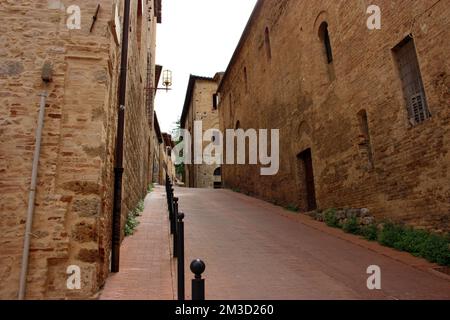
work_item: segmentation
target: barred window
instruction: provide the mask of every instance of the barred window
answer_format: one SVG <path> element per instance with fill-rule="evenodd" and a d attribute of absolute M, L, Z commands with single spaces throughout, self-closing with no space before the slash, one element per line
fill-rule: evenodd
<path fill-rule="evenodd" d="M 399 75 L 402 83 L 402 87 L 409 118 L 411 124 L 415 125 L 420 123 L 431 117 L 428 107 L 416 52 L 414 41 L 412 37 L 408 36 L 393 49 L 399 71 Z"/>

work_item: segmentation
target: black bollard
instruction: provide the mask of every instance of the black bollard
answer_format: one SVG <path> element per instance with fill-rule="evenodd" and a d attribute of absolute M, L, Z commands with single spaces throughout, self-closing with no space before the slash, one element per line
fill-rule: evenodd
<path fill-rule="evenodd" d="M 166 190 L 166 194 L 168 194 L 169 190 L 170 180 L 167 174 L 166 177 L 165 184 Z"/>
<path fill-rule="evenodd" d="M 166 185 L 166 198 L 168 206 L 169 206 L 170 196 L 170 192 L 171 186 L 169 182 Z"/>
<path fill-rule="evenodd" d="M 195 278 L 192 281 L 192 300 L 196 301 L 205 300 L 205 281 L 202 277 L 203 271 L 204 273 L 206 267 L 204 262 L 199 259 L 195 259 L 197 260 L 192 261 L 190 267 L 191 271 L 195 274 Z"/>
<path fill-rule="evenodd" d="M 171 228 L 173 228 L 173 257 L 177 257 L 178 253 L 178 236 L 177 223 L 176 219 L 173 219 L 173 221 L 171 224 Z M 176 197 L 175 196 L 173 200 L 174 206 L 174 211 L 173 215 L 174 217 L 178 217 L 178 203 L 179 199 Z"/>
<path fill-rule="evenodd" d="M 167 206 L 169 210 L 170 228 L 170 234 L 172 234 L 173 228 L 172 226 L 175 222 L 176 224 L 176 218 L 174 214 L 173 213 L 173 191 L 174 191 L 171 185 L 169 192 L 169 197 L 168 201 Z"/>
<path fill-rule="evenodd" d="M 177 264 L 178 296 L 178 300 L 183 301 L 185 300 L 185 283 L 184 260 L 184 224 L 183 220 L 185 216 L 184 213 L 179 213 L 178 216 L 177 228 L 178 234 L 178 253 Z"/>
<path fill-rule="evenodd" d="M 169 185 L 167 192 L 167 207 L 170 214 L 170 208 L 171 198 L 170 190 L 170 187 Z M 171 217 L 169 214 L 169 218 L 171 218 Z"/>
<path fill-rule="evenodd" d="M 174 214 L 174 190 L 171 186 L 170 189 L 170 193 L 169 191 L 170 196 L 168 208 L 169 210 L 170 228 L 170 232 L 172 235 L 174 231 L 174 227 L 173 226 L 176 222 L 176 217 Z"/>

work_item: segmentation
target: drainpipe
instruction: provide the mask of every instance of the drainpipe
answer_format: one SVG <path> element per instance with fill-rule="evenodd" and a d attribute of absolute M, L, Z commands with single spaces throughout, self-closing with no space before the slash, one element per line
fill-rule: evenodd
<path fill-rule="evenodd" d="M 113 206 L 112 239 L 111 266 L 111 272 L 115 273 L 119 272 L 121 232 L 121 218 L 122 196 L 122 180 L 124 168 L 123 167 L 123 150 L 124 138 L 125 116 L 126 95 L 127 77 L 128 53 L 129 26 L 130 22 L 130 0 L 125 0 L 124 7 L 123 33 L 121 59 L 121 67 L 120 72 L 118 100 L 119 104 L 116 149 L 116 159 L 114 171 L 114 193 Z"/>
<path fill-rule="evenodd" d="M 40 151 L 41 147 L 42 133 L 44 122 L 46 99 L 47 95 L 45 91 L 40 94 L 41 98 L 40 103 L 40 109 L 38 119 L 38 124 L 36 132 L 36 136 L 34 156 L 32 167 L 32 172 L 31 181 L 28 204 L 25 233 L 24 238 L 24 243 L 22 261 L 20 275 L 20 282 L 18 298 L 19 300 L 23 300 L 25 296 L 27 278 L 30 243 L 30 239 L 32 227 L 34 211 L 37 179 L 39 159 L 40 159 Z"/>

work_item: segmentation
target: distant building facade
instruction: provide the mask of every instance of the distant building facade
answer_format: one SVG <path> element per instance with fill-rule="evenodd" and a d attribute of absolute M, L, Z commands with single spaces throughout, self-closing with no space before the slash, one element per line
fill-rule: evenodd
<path fill-rule="evenodd" d="M 201 121 L 202 125 L 202 136 L 205 131 L 212 129 L 219 129 L 218 98 L 216 92 L 220 81 L 223 74 L 218 73 L 212 78 L 191 75 L 189 81 L 180 124 L 182 128 L 190 131 L 192 142 L 196 139 L 194 127 L 196 121 Z M 186 187 L 197 188 L 221 188 L 220 165 L 194 164 L 192 159 L 191 164 L 185 164 L 185 170 L 184 183 Z M 203 148 L 212 143 L 220 143 L 220 139 L 219 135 L 213 135 L 211 141 L 203 141 Z M 194 155 L 193 142 L 191 155 Z"/>
<path fill-rule="evenodd" d="M 152 182 L 157 184 L 164 185 L 166 181 L 166 174 L 170 177 L 172 181 L 175 181 L 175 167 L 171 157 L 171 152 L 174 146 L 171 135 L 166 133 L 162 133 L 160 127 L 158 119 L 156 113 L 154 113 L 154 130 L 152 134 L 153 146 L 152 178 Z"/>
<path fill-rule="evenodd" d="M 261 176 L 258 165 L 223 165 L 222 176 L 224 185 L 285 206 L 294 205 L 305 211 L 338 207 L 369 208 L 372 214 L 379 219 L 386 218 L 441 232 L 450 231 L 450 154 L 449 150 L 450 110 L 450 68 L 448 62 L 450 49 L 448 21 L 450 7 L 443 2 L 439 3 L 402 1 L 379 1 L 382 25 L 381 30 L 369 30 L 366 23 L 370 16 L 366 13 L 370 3 L 366 1 L 319 1 L 259 0 L 219 87 L 221 129 L 280 129 L 280 171 L 274 176 Z"/>
<path fill-rule="evenodd" d="M 123 227 L 127 215 L 146 194 L 147 187 L 151 180 L 153 109 L 155 78 L 155 39 L 157 23 L 161 22 L 161 0 L 131 0 L 131 5 L 126 96 L 126 106 L 118 106 L 118 92 L 121 61 L 124 0 L 76 1 L 67 14 L 68 1 L 51 0 L 22 3 L 4 1 L 0 3 L 1 36 L 3 45 L 0 51 L 0 104 L 1 108 L 0 175 L 0 299 L 14 299 L 18 297 L 21 266 L 25 263 L 22 259 L 28 206 L 34 207 L 34 216 L 30 234 L 30 245 L 25 298 L 36 299 L 92 298 L 96 296 L 110 272 L 112 240 L 112 220 L 118 115 L 119 107 L 125 110 L 123 173 L 121 222 Z M 45 94 L 45 111 L 35 199 L 29 203 L 30 186 L 41 92 Z M 68 272 L 74 266 L 79 267 L 82 287 L 73 290 L 67 286 Z M 98 9 L 96 19 L 91 18 Z"/>

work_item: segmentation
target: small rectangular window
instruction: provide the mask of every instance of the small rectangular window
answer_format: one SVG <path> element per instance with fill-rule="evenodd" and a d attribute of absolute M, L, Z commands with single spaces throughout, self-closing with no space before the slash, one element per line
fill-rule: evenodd
<path fill-rule="evenodd" d="M 401 78 L 403 92 L 409 119 L 412 125 L 415 125 L 422 122 L 431 117 L 431 115 L 428 109 L 424 88 L 413 38 L 409 35 L 393 49 L 399 72 L 400 80 Z"/>
<path fill-rule="evenodd" d="M 358 114 L 360 133 L 359 147 L 361 152 L 363 156 L 367 160 L 367 164 L 366 169 L 369 170 L 373 169 L 374 166 L 373 153 L 370 136 L 368 118 L 366 110 L 361 110 Z"/>
<path fill-rule="evenodd" d="M 213 110 L 217 110 L 218 106 L 218 94 L 213 94 Z"/>

